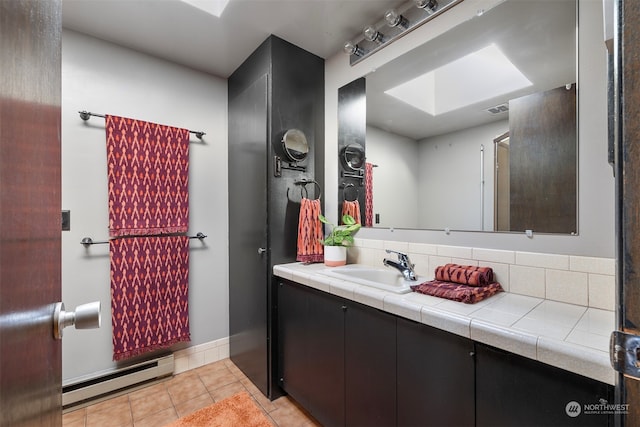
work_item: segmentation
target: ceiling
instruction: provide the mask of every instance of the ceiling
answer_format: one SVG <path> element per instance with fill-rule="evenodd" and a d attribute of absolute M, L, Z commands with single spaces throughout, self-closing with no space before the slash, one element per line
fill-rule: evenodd
<path fill-rule="evenodd" d="M 63 27 L 86 34 L 224 78 L 228 77 L 269 35 L 273 34 L 325 59 L 340 51 L 345 41 L 356 37 L 364 26 L 379 21 L 387 9 L 402 4 L 405 0 L 231 0 L 220 19 L 180 0 L 62 0 Z"/>

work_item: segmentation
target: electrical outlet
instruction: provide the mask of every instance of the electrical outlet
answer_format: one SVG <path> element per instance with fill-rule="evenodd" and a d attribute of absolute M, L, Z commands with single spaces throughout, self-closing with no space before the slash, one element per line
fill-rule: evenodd
<path fill-rule="evenodd" d="M 62 213 L 62 231 L 69 231 L 70 229 L 70 211 L 68 210 L 63 210 Z"/>

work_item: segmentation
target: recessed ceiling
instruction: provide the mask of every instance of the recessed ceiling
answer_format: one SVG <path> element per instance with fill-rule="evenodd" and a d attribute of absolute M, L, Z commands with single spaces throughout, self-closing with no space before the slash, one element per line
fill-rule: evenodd
<path fill-rule="evenodd" d="M 511 93 L 532 85 L 531 81 L 528 80 L 493 42 L 487 46 L 463 56 L 457 59 L 385 91 L 385 93 L 391 95 L 399 100 L 425 112 L 431 116 L 435 116 L 460 109 L 491 98 Z"/>
<path fill-rule="evenodd" d="M 403 4 L 404 0 L 231 0 L 219 18 L 182 0 L 63 0 L 63 27 L 83 33 L 222 77 L 227 78 L 271 33 L 323 58 L 328 58 L 341 50 L 345 41 L 356 37 L 365 25 L 379 21 L 387 9 Z M 190 0 L 201 5 L 207 0 Z"/>

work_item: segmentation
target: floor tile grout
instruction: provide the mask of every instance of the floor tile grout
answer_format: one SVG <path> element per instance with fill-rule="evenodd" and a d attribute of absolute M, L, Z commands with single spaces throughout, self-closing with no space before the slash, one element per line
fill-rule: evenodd
<path fill-rule="evenodd" d="M 114 413 L 114 408 L 120 407 L 121 412 L 125 406 L 123 396 L 126 396 L 126 402 L 130 423 L 117 427 L 136 427 L 142 425 L 148 425 L 170 409 L 172 409 L 174 416 L 160 421 L 152 425 L 162 425 L 170 423 L 180 417 L 179 405 L 184 405 L 192 412 L 201 408 L 189 408 L 189 403 L 201 399 L 194 406 L 200 406 L 203 400 L 210 400 L 215 403 L 240 391 L 247 392 L 266 417 L 277 427 L 284 427 L 290 425 L 320 425 L 291 399 L 285 396 L 279 398 L 273 401 L 268 400 L 228 358 L 193 370 L 175 375 L 169 380 L 136 390 L 130 393 L 115 397 L 111 400 L 105 400 L 78 410 L 81 414 L 71 411 L 63 417 L 63 427 L 77 426 L 92 427 L 91 421 L 107 410 L 112 417 L 121 416 L 126 417 L 126 413 Z M 134 416 L 134 404 L 137 412 L 145 409 L 144 403 L 153 399 L 157 405 L 165 394 L 169 398 L 170 407 L 150 407 L 147 412 L 137 420 Z M 205 392 L 194 396 L 189 395 L 182 401 L 178 402 L 179 396 L 186 389 L 190 394 L 194 387 L 202 387 Z M 227 381 L 229 373 L 236 380 L 229 383 L 215 383 L 216 374 L 221 376 L 218 380 Z M 143 393 L 152 387 L 158 387 L 153 393 Z M 213 381 L 214 388 L 210 389 L 207 385 L 208 381 Z M 92 411 L 97 405 L 101 405 L 99 411 Z M 171 386 L 175 387 L 171 393 Z M 217 390 L 221 395 L 215 394 Z M 141 396 L 134 399 L 137 394 Z M 202 399 L 204 395 L 209 398 Z M 206 384 L 203 375 L 207 380 Z"/>

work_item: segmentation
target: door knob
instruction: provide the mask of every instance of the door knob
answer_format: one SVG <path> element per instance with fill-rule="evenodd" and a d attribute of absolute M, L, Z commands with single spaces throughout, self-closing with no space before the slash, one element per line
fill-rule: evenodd
<path fill-rule="evenodd" d="M 259 248 L 258 247 L 257 253 L 261 255 L 265 253 L 266 252 L 266 248 L 261 248 L 263 247 Z"/>
<path fill-rule="evenodd" d="M 62 339 L 63 333 L 63 329 L 68 326 L 74 325 L 76 329 L 90 329 L 99 328 L 101 324 L 101 320 L 100 311 L 101 305 L 100 301 L 96 301 L 90 303 L 79 305 L 75 311 L 65 311 L 64 303 L 60 302 L 56 303 L 54 311 L 53 324 L 54 337 L 57 339 Z"/>

